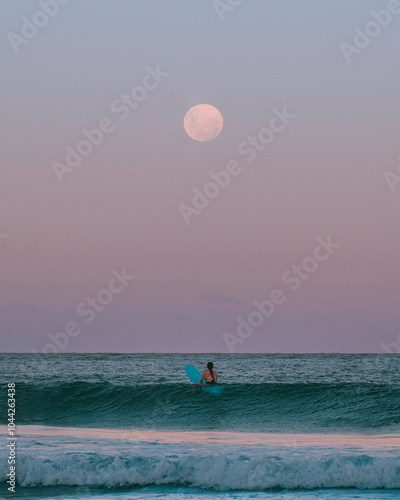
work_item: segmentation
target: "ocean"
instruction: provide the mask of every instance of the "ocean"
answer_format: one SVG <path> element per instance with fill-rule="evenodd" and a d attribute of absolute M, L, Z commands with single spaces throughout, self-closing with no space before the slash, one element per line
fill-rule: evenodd
<path fill-rule="evenodd" d="M 0 498 L 29 499 L 168 500 L 291 499 L 392 499 L 400 497 L 400 356 L 387 354 L 291 354 L 0 354 L 0 429 L 3 445 L 0 452 Z M 7 389 L 10 382 L 15 383 L 16 415 L 16 493 L 8 492 Z M 202 371 L 209 360 L 213 362 L 222 388 L 220 394 L 213 394 L 191 384 L 184 373 L 184 364 L 191 364 Z"/>

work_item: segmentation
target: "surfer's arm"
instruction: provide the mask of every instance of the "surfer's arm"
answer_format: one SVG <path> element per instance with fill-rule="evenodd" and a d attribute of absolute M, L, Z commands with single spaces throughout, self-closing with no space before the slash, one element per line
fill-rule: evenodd
<path fill-rule="evenodd" d="M 202 384 L 205 377 L 205 371 L 203 371 L 201 378 L 197 385 L 198 385 Z"/>

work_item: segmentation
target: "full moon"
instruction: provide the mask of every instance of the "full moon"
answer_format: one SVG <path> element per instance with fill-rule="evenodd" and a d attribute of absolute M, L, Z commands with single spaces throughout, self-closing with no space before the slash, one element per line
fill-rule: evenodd
<path fill-rule="evenodd" d="M 192 139 L 203 142 L 209 141 L 217 137 L 220 133 L 223 127 L 223 118 L 219 110 L 213 106 L 208 104 L 198 104 L 188 110 L 184 118 L 184 128 L 186 132 Z"/>

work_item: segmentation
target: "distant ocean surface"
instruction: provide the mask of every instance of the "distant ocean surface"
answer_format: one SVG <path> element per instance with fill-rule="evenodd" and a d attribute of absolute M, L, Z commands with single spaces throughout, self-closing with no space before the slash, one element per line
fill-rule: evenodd
<path fill-rule="evenodd" d="M 6 437 L 7 412 L 7 382 L 16 382 L 17 463 L 17 494 L 7 492 L 7 454 L 3 445 L 0 452 L 0 498 L 50 499 L 146 499 L 189 500 L 224 499 L 389 499 L 400 498 L 400 355 L 385 355 L 177 354 L 0 354 L 0 428 L 2 436 Z M 190 384 L 183 370 L 184 364 L 192 364 L 202 372 L 208 361 L 213 361 L 223 390 L 218 396 Z"/>

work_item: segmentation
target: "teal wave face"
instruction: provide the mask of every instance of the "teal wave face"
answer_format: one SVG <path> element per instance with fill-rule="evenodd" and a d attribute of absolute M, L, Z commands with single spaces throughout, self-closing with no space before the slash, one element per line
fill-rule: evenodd
<path fill-rule="evenodd" d="M 51 383 L 17 383 L 17 411 L 19 424 L 37 424 L 63 426 L 172 430 L 227 430 L 261 432 L 351 432 L 357 431 L 394 432 L 400 430 L 400 415 L 398 409 L 400 398 L 400 387 L 387 384 L 349 383 L 318 384 L 314 383 L 270 384 L 221 384 L 221 394 L 212 394 L 190 384 L 119 384 L 91 382 Z M 4 401 L 0 401 L 0 415 L 6 415 Z"/>

